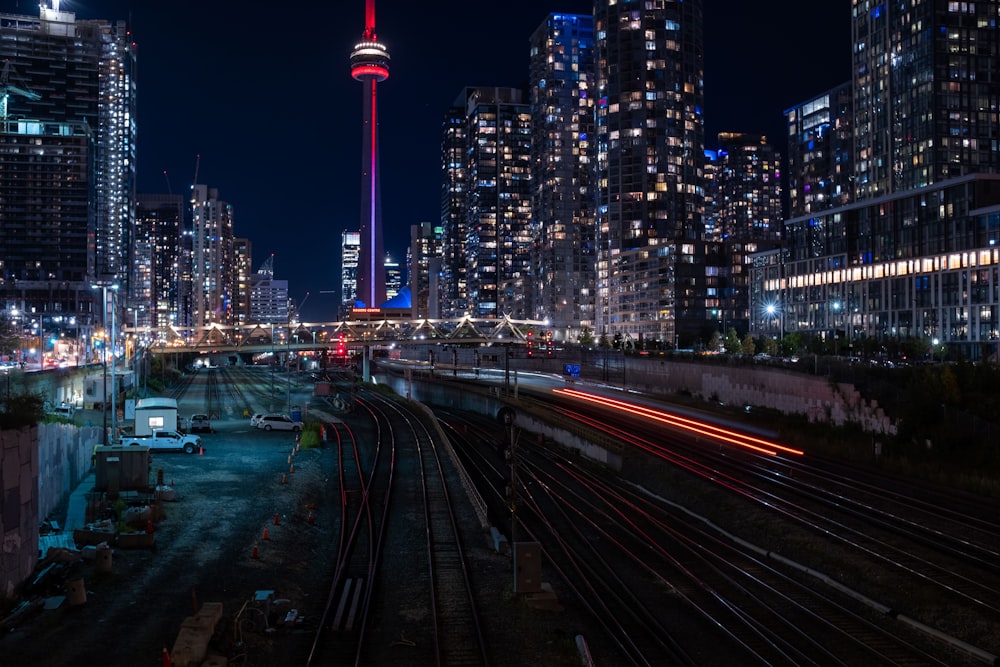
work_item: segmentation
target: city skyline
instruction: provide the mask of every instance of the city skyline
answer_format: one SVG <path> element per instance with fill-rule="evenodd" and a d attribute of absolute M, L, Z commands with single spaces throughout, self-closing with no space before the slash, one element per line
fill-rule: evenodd
<path fill-rule="evenodd" d="M 300 304 L 308 291 L 314 295 L 303 311 L 303 320 L 334 320 L 339 303 L 335 296 L 316 298 L 324 290 L 337 289 L 341 231 L 355 229 L 360 218 L 357 171 L 361 142 L 357 83 L 350 78 L 345 59 L 356 42 L 363 6 L 311 6 L 298 30 L 277 32 L 268 46 L 271 12 L 224 2 L 206 6 L 180 1 L 165 9 L 112 0 L 84 4 L 66 1 L 61 6 L 82 18 L 129 19 L 138 48 L 138 191 L 188 193 L 200 154 L 199 182 L 215 189 L 233 206 L 235 235 L 253 240 L 255 265 L 274 252 L 276 277 L 289 280 L 291 297 Z M 590 14 L 592 2 L 508 2 L 508 13 L 481 23 L 467 7 L 445 2 L 416 11 L 410 3 L 380 1 L 378 31 L 393 54 L 393 82 L 381 91 L 380 133 L 385 147 L 381 154 L 387 252 L 403 263 L 411 225 L 440 220 L 440 122 L 454 96 L 466 85 L 523 85 L 528 79 L 528 38 L 550 11 Z M 714 146 L 717 131 L 766 133 L 783 153 L 783 110 L 849 78 L 849 6 L 800 8 L 796 2 L 778 2 L 750 9 L 742 3 L 706 2 L 706 145 Z M 4 11 L 31 14 L 37 7 L 5 2 Z M 797 30 L 783 21 L 785 16 L 794 17 Z"/>

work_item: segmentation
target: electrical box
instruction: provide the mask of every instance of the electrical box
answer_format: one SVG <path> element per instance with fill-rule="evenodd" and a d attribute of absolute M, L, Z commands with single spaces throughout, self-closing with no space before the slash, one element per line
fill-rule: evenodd
<path fill-rule="evenodd" d="M 514 592 L 519 593 L 536 593 L 542 591 L 541 580 L 541 548 L 538 542 L 516 542 L 513 547 L 515 570 Z"/>
<path fill-rule="evenodd" d="M 150 448 L 145 446 L 115 446 L 95 446 L 95 481 L 94 490 L 102 492 L 147 491 L 150 487 Z"/>

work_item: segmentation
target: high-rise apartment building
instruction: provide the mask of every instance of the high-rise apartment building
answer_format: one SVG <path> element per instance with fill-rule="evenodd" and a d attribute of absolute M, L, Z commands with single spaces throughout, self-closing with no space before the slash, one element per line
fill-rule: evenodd
<path fill-rule="evenodd" d="M 702 2 L 698 1 L 638 3 L 601 0 L 595 3 L 598 180 L 597 219 L 599 237 L 597 322 L 599 335 L 626 336 L 668 344 L 687 346 L 700 336 L 705 320 L 705 247 L 703 239 L 704 71 Z"/>
<path fill-rule="evenodd" d="M 428 297 L 437 300 L 436 310 L 446 317 L 467 315 L 466 261 L 465 256 L 467 222 L 466 218 L 468 181 L 466 149 L 467 127 L 464 104 L 455 103 L 446 113 L 442 121 L 441 158 L 441 222 L 442 248 L 440 293 Z"/>
<path fill-rule="evenodd" d="M 12 93 L 0 131 L 5 149 L 0 154 L 0 196 L 8 203 L 0 212 L 0 298 L 7 308 L 35 320 L 37 326 L 61 326 L 72 323 L 61 332 L 74 335 L 100 322 L 98 293 L 90 285 L 96 282 L 121 284 L 123 293 L 128 286 L 130 237 L 134 217 L 136 116 L 135 49 L 124 21 L 77 20 L 74 13 L 42 6 L 37 16 L 0 14 L 0 56 L 7 80 L 30 95 Z"/>
<path fill-rule="evenodd" d="M 997 118 L 998 94 L 995 72 L 1000 68 L 1000 36 L 997 1 L 965 2 L 852 0 L 853 90 L 856 198 L 865 199 L 902 192 L 971 173 L 997 172 L 1000 165 L 1000 131 Z"/>
<path fill-rule="evenodd" d="M 594 332 L 596 293 L 596 237 L 594 195 L 596 172 L 596 143 L 594 116 L 594 47 L 593 16 L 550 13 L 530 38 L 530 89 L 533 136 L 532 147 L 532 206 L 534 225 L 531 262 L 532 318 L 548 321 L 555 336 L 562 341 L 575 341 L 584 327 Z"/>
<path fill-rule="evenodd" d="M 232 325 L 233 278 L 234 274 L 233 236 L 233 210 L 230 204 L 220 199 L 218 189 L 195 183 L 192 189 L 191 269 L 192 299 L 192 325 L 197 328 L 209 326 L 213 324 Z"/>
<path fill-rule="evenodd" d="M 387 301 L 392 299 L 397 296 L 404 285 L 403 273 L 399 262 L 391 257 L 392 256 L 386 253 L 384 265 L 386 276 L 386 291 Z"/>
<path fill-rule="evenodd" d="M 785 111 L 788 129 L 788 155 L 786 173 L 790 206 L 790 218 L 847 204 L 853 201 L 854 165 L 852 154 L 854 143 L 851 82 L 845 83 Z"/>
<path fill-rule="evenodd" d="M 182 236 L 186 203 L 180 195 L 166 194 L 138 194 L 136 206 L 136 218 L 133 235 L 131 319 L 126 321 L 130 325 L 154 329 L 181 324 L 176 317 L 179 309 L 182 279 Z"/>
<path fill-rule="evenodd" d="M 1000 65 L 999 1 L 938 3 L 931 0 L 890 3 L 852 0 L 853 51 L 853 201 L 834 208 L 813 210 L 784 221 L 784 250 L 756 257 L 752 309 L 757 332 L 775 335 L 792 332 L 834 337 L 840 350 L 864 345 L 882 348 L 886 340 L 914 337 L 961 351 L 968 359 L 995 353 L 1000 336 L 1000 156 L 997 131 L 1000 115 L 1000 83 L 993 74 Z"/>
<path fill-rule="evenodd" d="M 346 316 L 354 305 L 357 298 L 357 275 L 360 252 L 360 231 L 343 230 L 341 241 L 341 315 Z"/>
<path fill-rule="evenodd" d="M 531 315 L 529 290 L 531 230 L 531 114 L 521 89 L 500 87 L 471 87 L 463 90 L 456 100 L 451 118 L 464 118 L 464 149 L 450 156 L 464 163 L 459 167 L 446 166 L 446 179 L 464 174 L 463 182 L 452 181 L 451 185 L 465 196 L 447 199 L 442 205 L 461 207 L 461 213 L 443 211 L 443 220 L 462 219 L 465 233 L 457 239 L 464 261 L 466 295 L 463 304 L 454 304 L 445 316 L 499 317 L 505 315 L 524 320 Z M 446 128 L 446 139 L 457 140 Z M 449 275 L 455 277 L 459 271 L 450 269 Z M 457 228 L 449 227 L 448 234 L 457 232 Z"/>
<path fill-rule="evenodd" d="M 750 329 L 750 307 L 749 286 L 751 254 L 779 246 L 782 218 L 781 160 L 777 152 L 764 136 L 746 133 L 724 132 L 718 135 L 719 149 L 711 153 L 712 161 L 706 164 L 706 173 L 713 177 L 706 180 L 706 200 L 711 201 L 713 237 L 721 244 L 709 252 L 709 260 L 706 269 L 706 316 L 724 336 L 732 328 L 742 337 Z"/>
<path fill-rule="evenodd" d="M 762 241 L 776 241 L 780 239 L 783 213 L 781 198 L 782 192 L 780 180 L 781 164 L 780 156 L 772 144 L 768 144 L 766 136 L 745 133 L 723 132 L 718 135 L 719 150 L 717 156 L 719 167 L 716 175 L 714 200 L 715 224 L 723 240 L 732 239 Z"/>
<path fill-rule="evenodd" d="M 440 318 L 440 301 L 437 297 L 440 291 L 440 275 L 442 271 L 443 243 L 443 233 L 441 227 L 428 222 L 424 222 L 417 225 L 412 225 L 409 252 L 409 285 L 411 293 L 411 309 L 414 318 L 427 318 L 436 319 Z"/>
<path fill-rule="evenodd" d="M 251 304 L 253 275 L 252 264 L 253 260 L 252 243 L 250 239 L 238 237 L 233 240 L 233 268 L 234 272 L 233 285 L 233 325 L 242 325 L 252 322 L 252 312 Z"/>

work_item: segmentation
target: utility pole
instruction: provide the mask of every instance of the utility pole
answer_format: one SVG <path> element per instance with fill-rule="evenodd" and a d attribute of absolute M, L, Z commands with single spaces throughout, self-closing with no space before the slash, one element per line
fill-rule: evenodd
<path fill-rule="evenodd" d="M 111 409 L 112 413 L 111 422 L 111 443 L 117 430 L 116 396 L 115 360 L 113 355 L 115 342 L 115 311 L 116 307 L 114 297 L 119 284 L 107 281 L 103 281 L 92 284 L 93 289 L 102 288 L 102 323 L 107 329 L 107 321 L 109 308 L 111 313 L 110 339 L 106 339 L 104 347 L 104 394 L 102 402 L 104 436 L 106 444 L 111 444 L 108 440 L 108 420 L 107 416 L 108 388 L 108 362 L 109 346 L 112 354 L 111 363 L 112 386 L 111 391 Z M 109 302 L 108 288 L 111 288 L 111 298 Z"/>

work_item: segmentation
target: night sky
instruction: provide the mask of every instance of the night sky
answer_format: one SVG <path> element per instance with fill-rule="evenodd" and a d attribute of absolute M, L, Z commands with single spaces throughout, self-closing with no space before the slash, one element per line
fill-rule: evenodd
<path fill-rule="evenodd" d="M 349 76 L 349 54 L 364 28 L 364 0 L 285 4 L 216 0 L 63 0 L 61 10 L 76 12 L 77 19 L 129 20 L 138 48 L 138 191 L 188 193 L 200 154 L 198 181 L 219 190 L 219 196 L 234 207 L 235 234 L 252 239 L 255 269 L 273 252 L 276 278 L 289 280 L 291 296 L 299 303 L 311 293 L 301 312 L 305 321 L 334 321 L 340 294 L 320 292 L 339 289 L 339 246 L 342 230 L 359 227 L 361 86 Z M 392 55 L 390 78 L 379 86 L 383 217 L 387 250 L 402 264 L 411 224 L 440 219 L 439 139 L 441 117 L 465 85 L 518 86 L 527 83 L 528 39 L 549 12 L 590 13 L 591 0 L 509 0 L 481 5 L 450 0 L 376 0 L 377 35 Z M 850 0 L 767 0 L 705 0 L 706 142 L 711 149 L 719 131 L 763 132 L 784 152 L 783 111 L 850 78 Z M 38 0 L 0 0 L 2 11 L 37 16 Z"/>

